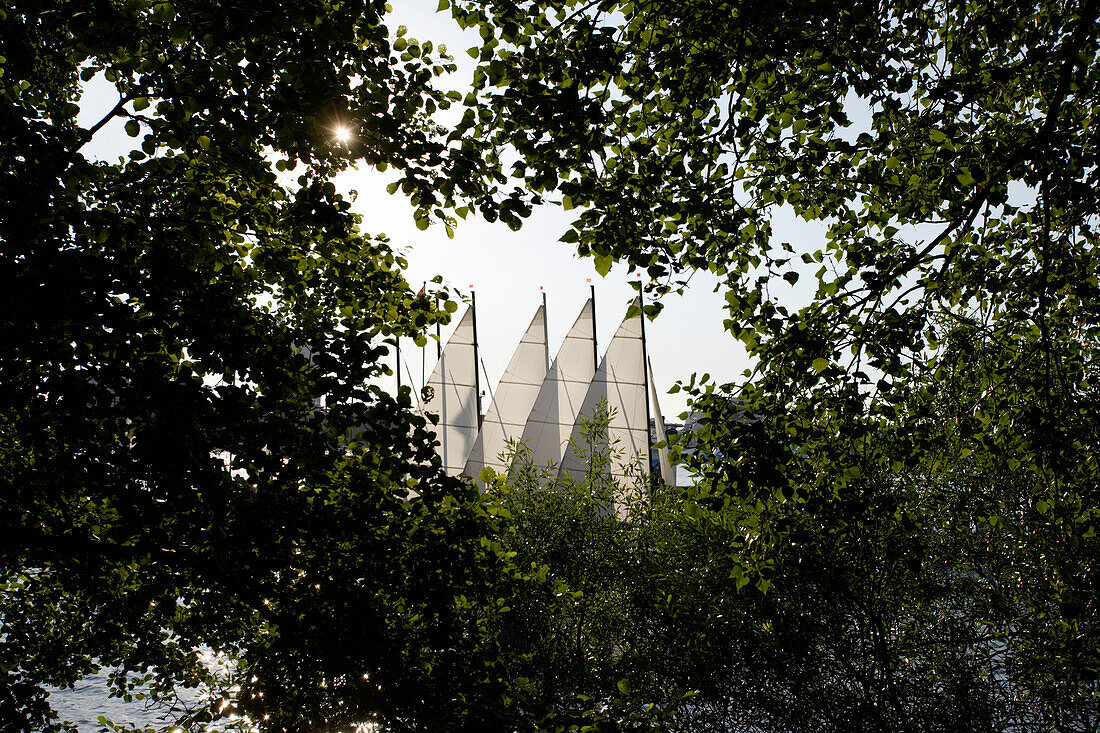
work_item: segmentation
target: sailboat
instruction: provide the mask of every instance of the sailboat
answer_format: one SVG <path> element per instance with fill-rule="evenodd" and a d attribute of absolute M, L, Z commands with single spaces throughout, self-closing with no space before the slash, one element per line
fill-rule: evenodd
<path fill-rule="evenodd" d="M 594 299 L 588 299 L 566 337 L 542 383 L 523 430 L 521 439 L 535 467 L 555 467 L 561 464 L 571 432 L 579 416 L 584 396 L 595 373 L 594 353 L 595 345 Z"/>
<path fill-rule="evenodd" d="M 646 351 L 645 324 L 637 298 L 609 344 L 604 358 L 598 362 L 595 334 L 595 297 L 586 301 L 552 363 L 548 364 L 545 301 L 536 311 L 509 364 L 483 419 L 481 415 L 475 304 L 466 310 L 427 381 L 427 397 L 420 406 L 423 413 L 436 416 L 437 452 L 447 473 L 478 478 L 483 468 L 490 467 L 502 474 L 510 470 L 505 454 L 509 441 L 518 442 L 534 467 L 559 476 L 566 473 L 579 478 L 587 468 L 584 456 L 568 451 L 569 443 L 580 444 L 583 425 L 594 415 L 598 405 L 605 403 L 612 416 L 602 439 L 620 455 L 611 472 L 624 488 L 633 480 L 632 464 L 670 484 L 674 478 L 665 448 L 654 452 L 652 444 L 665 442 L 664 427 Z M 651 420 L 657 435 L 650 436 Z"/>
<path fill-rule="evenodd" d="M 435 448 L 448 475 L 457 476 L 462 472 L 480 429 L 480 399 L 477 367 L 476 316 L 474 306 L 469 306 L 443 350 L 426 384 L 428 396 L 421 404 L 421 412 L 439 416 L 435 428 L 438 443 Z"/>
<path fill-rule="evenodd" d="M 659 443 L 664 440 L 663 422 L 652 386 L 646 351 L 644 324 L 640 299 L 635 299 L 622 323 L 613 337 L 586 393 L 578 418 L 573 427 L 570 443 L 580 450 L 568 450 L 561 463 L 560 473 L 582 478 L 589 467 L 585 450 L 609 450 L 612 455 L 611 473 L 622 487 L 628 487 L 639 473 L 647 475 L 656 467 L 666 482 L 671 478 L 671 468 L 668 464 L 667 451 L 662 448 L 655 457 L 650 432 L 651 415 L 655 416 Z M 601 435 L 588 435 L 589 444 L 594 438 L 598 443 L 586 445 L 584 437 L 585 421 L 590 421 L 602 404 L 610 414 L 606 429 Z"/>
<path fill-rule="evenodd" d="M 494 393 L 491 403 L 465 465 L 465 474 L 477 479 L 484 467 L 491 467 L 498 473 L 505 473 L 509 468 L 503 455 L 508 448 L 509 442 L 522 439 L 525 426 L 549 370 L 549 355 L 547 339 L 546 308 L 545 301 L 537 310 L 513 355 Z"/>

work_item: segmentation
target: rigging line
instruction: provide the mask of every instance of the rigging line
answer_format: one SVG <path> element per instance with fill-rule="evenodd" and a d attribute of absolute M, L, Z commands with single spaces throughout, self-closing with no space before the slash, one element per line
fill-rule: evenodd
<path fill-rule="evenodd" d="M 490 384 L 489 376 L 487 370 L 484 359 L 479 357 L 480 362 L 483 375 L 484 375 L 486 385 Z M 503 419 L 498 408 L 497 413 L 497 421 L 505 435 L 507 438 L 507 430 L 504 425 Z M 490 410 L 492 409 L 493 401 L 493 395 L 489 394 L 488 397 L 490 401 Z"/>

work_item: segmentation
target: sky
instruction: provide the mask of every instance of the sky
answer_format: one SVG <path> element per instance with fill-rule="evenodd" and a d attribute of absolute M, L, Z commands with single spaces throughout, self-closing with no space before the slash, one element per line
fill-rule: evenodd
<path fill-rule="evenodd" d="M 416 287 L 439 274 L 445 284 L 464 293 L 476 290 L 479 344 L 488 384 L 495 387 L 541 299 L 543 288 L 547 295 L 550 350 L 554 354 L 594 286 L 597 304 L 597 340 L 601 353 L 618 327 L 634 295 L 624 266 L 616 265 L 601 279 L 589 258 L 579 258 L 573 246 L 558 242 L 575 214 L 548 203 L 536 209 L 517 233 L 500 223 L 491 224 L 472 216 L 460 221 L 451 240 L 440 225 L 421 231 L 414 224 L 412 208 L 401 194 L 389 195 L 384 188 L 394 177 L 365 166 L 341 175 L 336 183 L 343 191 L 357 191 L 353 210 L 362 216 L 364 233 L 386 235 L 410 263 L 405 278 Z M 725 301 L 713 275 L 696 273 L 684 294 L 665 296 L 663 312 L 646 326 L 650 358 L 664 416 L 673 420 L 686 409 L 685 394 L 667 394 L 675 381 L 708 373 L 718 384 L 740 381 L 751 364 L 743 348 L 722 328 Z M 437 0 L 404 0 L 396 4 L 388 22 L 392 34 L 403 24 L 411 37 L 445 45 L 460 69 L 442 84 L 464 91 L 473 75 L 473 62 L 464 51 L 480 42 L 475 30 L 461 30 L 447 12 L 436 13 Z M 133 148 L 136 140 L 125 135 L 121 124 L 107 124 L 83 151 L 93 157 L 113 161 Z M 86 85 L 79 122 L 89 126 L 118 100 L 112 86 L 98 78 Z M 796 242 L 799 249 L 816 249 L 823 234 L 790 215 L 775 222 L 775 234 L 779 240 Z M 410 340 L 402 348 L 406 383 L 421 384 L 422 368 L 429 374 L 435 361 L 434 343 L 423 357 Z"/>
<path fill-rule="evenodd" d="M 445 283 L 462 291 L 476 290 L 479 345 L 489 383 L 495 386 L 540 302 L 543 287 L 547 295 L 547 315 L 551 354 L 555 353 L 594 287 L 597 306 L 597 341 L 601 354 L 617 328 L 635 294 L 629 283 L 625 266 L 617 265 L 602 279 L 595 271 L 591 259 L 578 257 L 574 246 L 558 242 L 576 213 L 550 204 L 537 208 L 516 233 L 501 223 L 490 224 L 472 215 L 458 225 L 453 239 L 448 239 L 440 225 L 420 232 L 413 222 L 412 209 L 404 198 L 384 192 L 390 177 L 361 169 L 342 177 L 340 183 L 358 192 L 355 210 L 363 216 L 365 231 L 387 234 L 409 260 L 408 279 L 415 284 L 441 274 Z M 750 363 L 742 347 L 722 329 L 725 302 L 712 275 L 697 273 L 683 296 L 666 296 L 662 314 L 646 326 L 650 357 L 663 413 L 671 420 L 685 409 L 684 394 L 666 394 L 678 379 L 687 379 L 693 373 L 708 373 L 719 382 L 737 381 Z M 448 13 L 435 13 L 436 0 L 406 0 L 395 4 L 389 23 L 392 34 L 403 24 L 411 37 L 444 44 L 460 69 L 445 83 L 464 91 L 473 75 L 473 60 L 464 52 L 481 41 L 475 30 L 460 30 Z M 413 382 L 420 383 L 422 359 L 411 343 L 402 352 Z M 429 373 L 435 360 L 435 345 L 429 345 L 426 368 Z"/>

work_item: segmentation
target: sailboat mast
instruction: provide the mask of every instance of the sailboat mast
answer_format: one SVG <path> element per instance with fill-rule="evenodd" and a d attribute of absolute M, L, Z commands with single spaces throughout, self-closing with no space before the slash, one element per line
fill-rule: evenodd
<path fill-rule="evenodd" d="M 437 320 L 437 360 L 439 364 L 441 376 L 440 395 L 439 395 L 441 407 L 440 415 L 445 418 L 448 413 L 446 401 L 447 385 L 447 372 L 445 363 L 443 360 L 443 352 L 441 336 L 441 326 Z M 448 467 L 447 459 L 448 455 L 447 448 L 447 433 L 446 424 L 440 434 L 444 470 L 446 471 Z M 440 300 L 437 292 L 436 297 L 436 306 L 438 310 Z"/>
<path fill-rule="evenodd" d="M 437 347 L 437 360 L 442 357 L 442 350 L 441 327 L 437 320 L 436 332 L 437 340 L 436 339 Z M 436 301 L 436 306 L 438 311 L 439 303 L 439 299 L 437 294 Z"/>
<path fill-rule="evenodd" d="M 651 487 L 655 485 L 655 476 L 653 471 L 652 450 L 652 434 L 649 427 L 652 419 L 650 400 L 650 389 L 649 362 L 645 324 L 644 299 L 644 287 L 640 282 L 639 295 L 639 304 L 642 310 L 640 318 L 641 327 L 642 363 L 644 387 L 644 399 L 646 410 L 645 432 L 646 436 L 646 468 L 650 478 Z"/>
<path fill-rule="evenodd" d="M 542 297 L 543 313 L 544 347 L 546 368 L 549 372 L 550 364 L 550 358 L 548 332 L 547 303 L 547 299 L 545 290 L 542 290 Z"/>
<path fill-rule="evenodd" d="M 476 411 L 477 425 L 479 430 L 481 429 L 483 420 L 482 409 L 482 403 L 480 387 L 480 378 L 478 368 L 479 357 L 477 333 L 476 293 L 471 289 L 471 306 L 473 337 L 474 381 L 476 405 Z"/>
<path fill-rule="evenodd" d="M 595 289 L 594 285 L 590 285 L 591 300 L 592 306 L 592 336 L 593 358 L 594 370 L 598 372 L 599 366 L 599 362 L 596 331 L 596 308 Z"/>
<path fill-rule="evenodd" d="M 427 378 L 426 371 L 426 345 L 421 347 L 422 366 L 421 371 L 421 388 L 425 387 Z M 424 281 L 421 292 L 426 294 L 427 281 Z M 413 378 L 410 374 L 410 380 Z"/>

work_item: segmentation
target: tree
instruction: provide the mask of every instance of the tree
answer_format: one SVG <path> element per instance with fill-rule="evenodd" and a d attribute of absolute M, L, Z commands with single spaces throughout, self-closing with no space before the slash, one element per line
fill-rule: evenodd
<path fill-rule="evenodd" d="M 471 487 L 443 475 L 422 420 L 410 415 L 408 390 L 395 399 L 376 385 L 387 373 L 384 339 L 398 333 L 413 337 L 446 314 L 409 290 L 387 241 L 366 237 L 329 178 L 356 161 L 400 170 L 398 185 L 427 210 L 459 187 L 476 189 L 480 173 L 473 161 L 450 155 L 430 115 L 452 101 L 430 81 L 453 64 L 407 37 L 391 45 L 381 2 L 62 2 L 22 0 L 0 6 L 0 422 L 0 728 L 54 728 L 43 685 L 66 686 L 95 669 L 115 670 L 113 691 L 175 705 L 175 724 L 191 730 L 241 717 L 269 730 L 334 729 L 374 721 L 383 729 L 484 729 L 523 714 L 503 705 L 507 676 L 490 635 L 505 561 L 480 541 L 492 526 Z M 89 128 L 77 123 L 82 84 L 98 77 L 116 88 L 118 104 Z M 115 164 L 86 157 L 88 142 L 114 124 L 134 137 L 134 150 Z M 336 125 L 354 131 L 346 145 L 334 137 Z M 210 654 L 229 669 L 228 680 L 210 666 Z"/>
<path fill-rule="evenodd" d="M 513 443 L 505 456 L 508 474 L 497 476 L 492 469 L 484 469 L 488 510 L 499 519 L 497 538 L 527 578 L 529 587 L 510 598 L 511 612 L 500 620 L 501 645 L 526 652 L 512 670 L 522 680 L 530 696 L 547 708 L 546 721 L 561 726 L 561 720 L 593 725 L 613 723 L 627 730 L 678 730 L 676 722 L 683 700 L 675 686 L 680 680 L 652 674 L 652 608 L 665 600 L 664 585 L 654 581 L 670 551 L 660 543 L 673 537 L 673 517 L 679 516 L 675 499 L 669 494 L 652 495 L 650 483 L 640 464 L 630 465 L 623 447 L 609 437 L 608 429 L 614 415 L 602 399 L 592 415 L 582 417 L 578 434 L 567 446 L 584 472 L 560 471 L 559 465 L 536 466 L 526 445 Z"/>
<path fill-rule="evenodd" d="M 958 539 L 984 548 L 956 570 L 1004 580 L 1012 632 L 998 641 L 1026 673 L 1028 696 L 1048 717 L 1023 724 L 1075 729 L 1095 726 L 1095 680 L 1100 664 L 1096 592 L 1098 458 L 1093 423 L 1100 290 L 1097 282 L 1098 44 L 1097 2 L 872 3 L 572 2 L 500 0 L 452 5 L 458 23 L 480 28 L 478 99 L 492 114 L 468 115 L 463 144 L 501 162 L 501 176 L 524 182 L 533 200 L 552 196 L 580 212 L 564 238 L 605 272 L 616 258 L 648 271 L 659 294 L 679 289 L 694 270 L 708 270 L 721 277 L 728 304 L 727 330 L 746 345 L 757 366 L 743 385 L 686 384 L 706 420 L 694 461 L 703 483 L 692 499 L 726 526 L 740 527 L 728 554 L 745 568 L 731 583 L 772 586 L 774 599 L 799 586 L 799 572 L 782 562 L 785 545 L 798 531 L 847 545 L 864 531 L 845 518 L 854 500 L 880 529 L 897 509 L 893 490 L 866 492 L 871 483 L 919 481 L 914 517 L 950 509 Z M 824 247 L 776 241 L 777 214 L 821 223 Z M 988 608 L 969 617 L 981 624 L 1010 623 Z M 919 596 L 902 595 L 904 613 L 918 618 Z M 958 500 L 945 505 L 932 488 L 946 483 Z M 987 725 L 1008 725 L 1002 698 Z M 761 420 L 732 420 L 731 406 Z M 847 704 L 830 693 L 818 705 Z"/>

